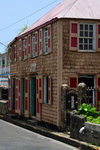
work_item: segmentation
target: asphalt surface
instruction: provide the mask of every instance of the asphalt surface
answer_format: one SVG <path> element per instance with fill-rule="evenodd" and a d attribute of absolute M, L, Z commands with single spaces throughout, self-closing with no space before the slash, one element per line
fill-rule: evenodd
<path fill-rule="evenodd" d="M 52 139 L 42 135 L 35 133 L 23 128 L 12 124 L 2 120 L 0 120 L 0 150 L 76 150 L 78 149 L 74 147 L 63 143 Z"/>

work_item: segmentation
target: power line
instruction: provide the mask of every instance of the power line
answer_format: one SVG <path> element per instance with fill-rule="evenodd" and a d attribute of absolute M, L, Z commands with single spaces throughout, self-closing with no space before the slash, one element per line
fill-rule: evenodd
<path fill-rule="evenodd" d="M 51 5 L 57 1 L 59 0 L 56 0 L 51 3 L 47 5 L 36 11 L 25 17 L 21 19 L 10 25 L 0 30 L 1 31 L 5 30 L 18 23 L 31 16 L 37 13 L 42 10 Z"/>
<path fill-rule="evenodd" d="M 0 44 L 7 48 L 7 46 L 1 42 L 0 43 Z"/>

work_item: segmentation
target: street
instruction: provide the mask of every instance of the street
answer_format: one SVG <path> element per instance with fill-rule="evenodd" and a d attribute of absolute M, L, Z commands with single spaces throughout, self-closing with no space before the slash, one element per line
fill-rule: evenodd
<path fill-rule="evenodd" d="M 0 120 L 0 150 L 77 150 L 77 148 L 73 147 L 63 143 L 46 137 L 30 131 L 25 129 L 9 123 L 2 120 Z"/>

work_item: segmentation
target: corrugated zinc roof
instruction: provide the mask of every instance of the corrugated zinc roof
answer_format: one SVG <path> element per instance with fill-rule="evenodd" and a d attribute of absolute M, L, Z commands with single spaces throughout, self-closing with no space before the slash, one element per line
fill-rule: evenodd
<path fill-rule="evenodd" d="M 43 24 L 55 18 L 59 18 L 57 19 L 64 18 L 68 18 L 85 19 L 100 19 L 100 0 L 65 0 L 59 4 L 45 15 L 32 25 L 21 34 L 24 34 Z"/>

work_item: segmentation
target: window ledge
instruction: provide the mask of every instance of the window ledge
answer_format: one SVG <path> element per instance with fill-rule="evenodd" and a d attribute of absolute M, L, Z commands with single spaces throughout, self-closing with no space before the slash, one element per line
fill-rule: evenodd
<path fill-rule="evenodd" d="M 97 51 L 95 50 L 78 50 L 78 52 L 93 52 L 93 53 Z"/>

